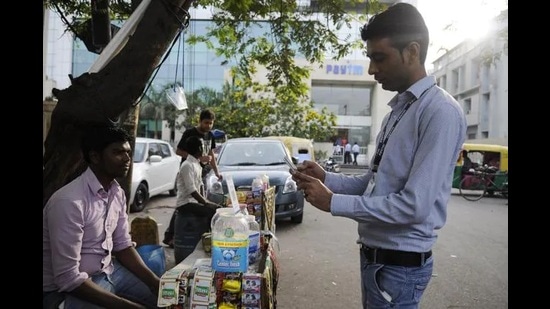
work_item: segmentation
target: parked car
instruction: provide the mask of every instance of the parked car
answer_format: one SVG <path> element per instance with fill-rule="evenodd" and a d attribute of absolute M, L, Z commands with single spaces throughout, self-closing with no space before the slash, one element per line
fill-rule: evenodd
<path fill-rule="evenodd" d="M 144 209 L 149 199 L 154 196 L 168 191 L 171 196 L 175 196 L 177 192 L 176 182 L 176 178 L 180 165 L 181 157 L 176 154 L 174 149 L 168 142 L 157 139 L 137 137 L 135 144 L 133 158 L 133 162 L 132 181 L 131 186 L 132 190 L 129 202 L 131 212 L 139 212 Z"/>
<path fill-rule="evenodd" d="M 243 189 L 250 189 L 253 179 L 264 174 L 268 176 L 270 185 L 275 187 L 275 197 L 276 219 L 290 218 L 293 223 L 301 223 L 303 219 L 304 196 L 301 190 L 297 190 L 297 186 L 289 171 L 289 166 L 285 161 L 285 157 L 296 164 L 298 159 L 291 156 L 290 152 L 283 142 L 277 139 L 259 138 L 234 138 L 226 141 L 217 158 L 218 170 L 223 175 L 231 174 L 236 190 Z M 212 171 L 206 176 L 207 198 L 216 203 L 223 204 L 228 194 L 227 185 L 224 178 L 221 183 Z"/>

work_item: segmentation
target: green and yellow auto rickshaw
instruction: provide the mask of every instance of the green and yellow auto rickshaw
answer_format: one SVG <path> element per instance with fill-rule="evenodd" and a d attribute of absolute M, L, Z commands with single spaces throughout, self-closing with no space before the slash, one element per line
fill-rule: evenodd
<path fill-rule="evenodd" d="M 491 144 L 486 144 L 464 143 L 462 150 L 458 157 L 454 172 L 452 188 L 460 189 L 461 183 L 465 177 L 473 177 L 470 175 L 479 175 L 479 171 L 484 171 L 491 170 L 492 175 L 491 180 L 487 185 L 486 191 L 490 196 L 495 192 L 502 191 L 505 187 L 507 195 L 508 169 L 508 147 L 506 146 Z M 466 154 L 467 158 L 464 157 Z"/>

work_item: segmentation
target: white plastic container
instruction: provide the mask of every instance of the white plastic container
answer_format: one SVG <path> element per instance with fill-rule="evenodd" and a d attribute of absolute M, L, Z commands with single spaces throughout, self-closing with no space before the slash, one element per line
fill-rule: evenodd
<path fill-rule="evenodd" d="M 249 240 L 249 224 L 245 216 L 239 213 L 235 215 L 224 212 L 221 212 L 212 229 L 212 269 L 219 272 L 246 272 L 249 264 L 248 260 Z"/>
<path fill-rule="evenodd" d="M 216 209 L 216 213 L 213 216 L 211 222 L 211 230 L 213 230 L 215 222 L 217 221 L 220 216 L 221 213 L 233 214 L 234 210 L 233 207 L 224 207 Z"/>
<path fill-rule="evenodd" d="M 256 217 L 253 215 L 247 215 L 246 217 L 248 221 L 249 229 L 249 245 L 248 254 L 249 266 L 253 265 L 259 260 L 260 256 L 260 227 L 258 222 L 256 222 Z"/>

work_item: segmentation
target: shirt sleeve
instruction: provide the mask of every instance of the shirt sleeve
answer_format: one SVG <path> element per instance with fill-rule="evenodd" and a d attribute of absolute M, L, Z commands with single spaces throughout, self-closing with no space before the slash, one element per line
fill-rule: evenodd
<path fill-rule="evenodd" d="M 47 221 L 49 234 L 54 282 L 59 288 L 59 292 L 71 291 L 82 284 L 89 277 L 86 272 L 79 272 L 81 258 L 80 254 L 83 237 L 84 219 L 84 214 L 82 204 L 78 201 L 62 199 L 52 200 L 47 213 Z"/>
<path fill-rule="evenodd" d="M 120 251 L 129 247 L 132 246 L 132 240 L 129 231 L 129 220 L 128 215 L 126 209 L 126 200 L 124 192 L 120 190 L 111 207 L 117 206 L 119 209 L 117 225 L 114 231 L 112 236 L 113 240 L 113 251 L 115 252 Z"/>
<path fill-rule="evenodd" d="M 444 103 L 440 107 L 426 115 L 418 125 L 419 141 L 412 163 L 409 175 L 402 189 L 396 192 L 392 192 L 378 196 L 334 195 L 331 201 L 331 213 L 336 216 L 342 216 L 365 222 L 383 222 L 391 224 L 407 225 L 425 222 L 442 192 L 450 191 L 450 178 L 455 165 L 457 154 L 457 142 L 463 139 L 463 128 L 462 118 L 458 110 L 451 108 L 446 108 Z"/>

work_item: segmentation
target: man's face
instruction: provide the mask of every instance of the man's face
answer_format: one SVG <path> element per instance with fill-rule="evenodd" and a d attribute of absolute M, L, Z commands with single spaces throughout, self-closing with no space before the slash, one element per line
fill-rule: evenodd
<path fill-rule="evenodd" d="M 199 122 L 199 130 L 204 133 L 211 131 L 213 127 L 214 121 L 211 119 L 204 119 Z"/>
<path fill-rule="evenodd" d="M 101 173 L 110 178 L 125 177 L 129 170 L 131 162 L 131 148 L 129 142 L 116 142 L 111 144 L 100 153 L 92 152 L 90 156 L 91 160 L 98 168 Z"/>
<path fill-rule="evenodd" d="M 396 48 L 391 45 L 390 39 L 386 38 L 377 39 L 367 40 L 367 56 L 370 60 L 368 72 L 370 75 L 374 75 L 375 80 L 380 83 L 383 89 L 390 91 L 397 91 L 401 93 L 409 87 L 410 69 L 408 64 L 409 62 L 409 54 L 406 47 L 402 53 Z"/>

